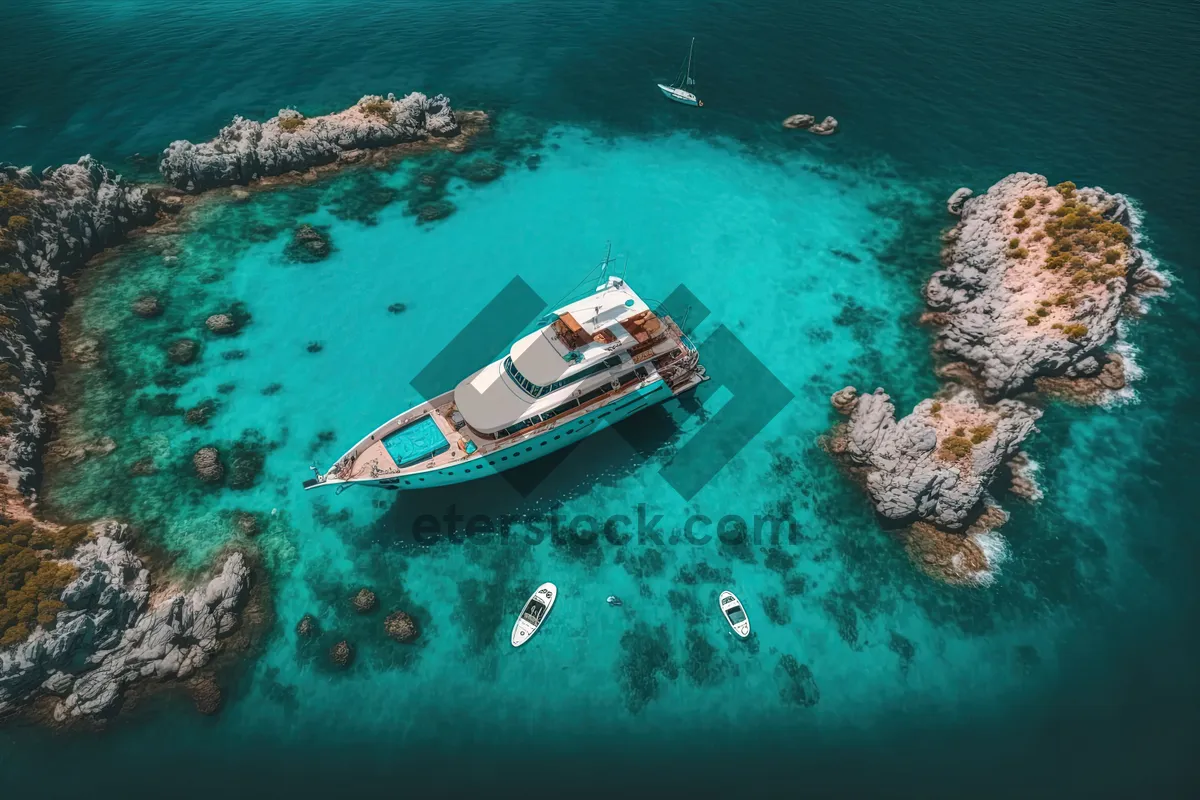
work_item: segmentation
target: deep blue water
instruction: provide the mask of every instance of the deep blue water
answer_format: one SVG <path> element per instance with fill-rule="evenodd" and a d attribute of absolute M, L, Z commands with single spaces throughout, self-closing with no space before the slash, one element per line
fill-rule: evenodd
<path fill-rule="evenodd" d="M 115 436 L 118 453 L 48 477 L 46 498 L 63 513 L 125 515 L 190 568 L 230 540 L 221 513 L 244 507 L 279 513 L 260 541 L 280 619 L 262 654 L 230 679 L 221 716 L 200 719 L 183 699 L 150 705 L 102 736 L 0 730 L 0 787 L 55 793 L 447 792 L 543 782 L 583 793 L 1015 794 L 1185 794 L 1194 783 L 1197 595 L 1193 587 L 1200 336 L 1196 273 L 1194 86 L 1200 83 L 1200 12 L 1184 2 L 949 3 L 291 2 L 6 3 L 0 11 L 11 36 L 0 56 L 0 159 L 46 166 L 91 153 L 131 173 L 173 138 L 207 139 L 235 113 L 263 119 L 285 105 L 320 114 L 370 93 L 419 89 L 496 112 L 497 134 L 483 147 L 508 165 L 503 179 L 479 189 L 451 180 L 454 217 L 419 229 L 397 199 L 434 160 L 211 208 L 175 243 L 176 263 L 136 247 L 85 275 L 69 324 L 106 341 L 116 371 L 66 376 L 81 429 Z M 843 385 L 886 386 L 905 408 L 933 389 L 926 333 L 914 327 L 921 283 L 936 266 L 944 198 L 960 184 L 980 190 L 1017 168 L 1127 193 L 1142 208 L 1149 248 L 1176 278 L 1172 293 L 1129 333 L 1143 371 L 1134 402 L 1108 409 L 1050 408 L 1028 449 L 1041 465 L 1047 499 L 1030 508 L 1007 498 L 1009 561 L 988 590 L 946 590 L 916 573 L 813 443 L 830 422 L 827 395 Z M 673 408 L 588 443 L 526 502 L 495 481 L 431 495 L 311 497 L 295 491 L 310 458 L 327 458 L 417 396 L 410 383 L 431 356 L 516 274 L 549 300 L 571 288 L 611 239 L 643 294 L 662 298 L 682 281 L 714 312 L 708 329 L 727 324 L 796 399 L 690 504 L 672 495 L 656 469 L 689 428 Z M 623 513 L 643 502 L 675 521 L 687 512 L 749 515 L 787 499 L 806 532 L 782 572 L 767 551 L 668 548 L 661 569 L 628 552 L 476 545 L 420 549 L 406 533 L 417 515 L 451 506 L 529 515 L 558 502 L 570 513 Z M 178 392 L 182 409 L 236 382 L 208 432 L 138 412 L 137 399 L 156 393 L 161 341 L 232 300 L 246 301 L 255 320 L 234 344 L 212 343 Z M 172 471 L 134 484 L 123 476 L 136 451 L 183 464 L 200 438 L 232 442 L 247 428 L 274 442 L 261 483 L 245 493 L 202 494 Z M 728 569 L 756 623 L 756 649 L 738 648 L 701 614 L 717 585 L 686 589 L 678 609 L 667 602 L 681 569 L 701 563 Z M 344 611 L 344 595 L 365 582 L 427 623 L 424 646 L 402 658 Z M 501 648 L 513 605 L 551 575 L 566 592 L 549 627 L 515 657 Z M 361 648 L 354 670 L 336 675 L 298 656 L 292 625 L 308 610 Z M 299 220 L 330 226 L 337 254 L 311 268 L 281 262 L 288 229 Z M 652 85 L 673 75 L 694 34 L 703 111 L 666 104 Z M 807 707 L 782 698 L 781 655 L 811 666 L 821 701 Z M 781 133 L 778 121 L 796 111 L 839 117 L 844 131 L 828 139 Z M 168 298 L 169 315 L 145 328 L 128 325 L 128 301 L 149 290 Z M 773 597 L 791 621 L 773 625 L 760 608 Z M 601 599 L 613 590 L 628 601 L 618 616 Z M 250 354 L 241 362 L 216 357 L 234 346 Z"/>

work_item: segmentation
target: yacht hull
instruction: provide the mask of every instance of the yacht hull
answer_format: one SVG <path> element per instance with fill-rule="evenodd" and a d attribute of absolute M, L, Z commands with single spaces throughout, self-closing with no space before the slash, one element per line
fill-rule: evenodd
<path fill-rule="evenodd" d="M 304 482 L 306 490 L 331 485 L 348 486 L 358 484 L 394 491 L 431 488 L 466 482 L 488 477 L 523 465 L 575 443 L 649 407 L 664 402 L 693 387 L 675 391 L 660 378 L 613 402 L 572 420 L 553 425 L 487 454 L 463 458 L 461 462 L 427 470 L 410 471 L 403 475 L 375 478 L 365 477 L 342 480 L 331 477 L 322 482 L 312 479 Z"/>
<path fill-rule="evenodd" d="M 682 104 L 695 107 L 702 104 L 695 95 L 689 92 L 671 87 L 661 84 L 657 84 L 660 91 L 669 99 Z"/>

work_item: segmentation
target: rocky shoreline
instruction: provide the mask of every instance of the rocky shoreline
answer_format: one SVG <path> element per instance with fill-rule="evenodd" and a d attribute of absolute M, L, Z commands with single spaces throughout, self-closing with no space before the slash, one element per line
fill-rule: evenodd
<path fill-rule="evenodd" d="M 22 643 L 0 652 L 0 719 L 38 707 L 38 715 L 57 726 L 102 721 L 119 709 L 127 687 L 137 682 L 177 683 L 193 679 L 225 646 L 225 640 L 238 628 L 255 584 L 248 554 L 235 550 L 221 558 L 212 575 L 190 591 L 171 587 L 153 588 L 149 568 L 133 551 L 130 527 L 112 520 L 92 524 L 90 534 L 65 563 L 75 575 L 60 594 L 64 605 L 52 627 L 40 626 Z"/>
<path fill-rule="evenodd" d="M 1137 246 L 1136 220 L 1126 199 L 1095 188 L 1079 189 L 1070 181 L 1051 187 L 1043 176 L 1017 172 L 999 181 L 981 196 L 961 187 L 948 199 L 947 210 L 961 219 L 945 236 L 941 270 L 934 273 L 923 292 L 929 310 L 921 320 L 937 329 L 934 347 L 943 388 L 897 421 L 895 406 L 883 389 L 862 396 L 851 386 L 832 395 L 833 408 L 847 417 L 822 441 L 828 452 L 864 486 L 882 520 L 900 530 L 912 561 L 932 577 L 957 585 L 988 585 L 1007 552 L 1002 538 L 994 531 L 1009 519 L 988 491 L 999 475 L 1006 474 L 1012 492 L 1034 503 L 1041 497 L 1029 458 L 1019 449 L 1043 413 L 1031 404 L 1040 394 L 1083 404 L 1098 403 L 1127 386 L 1127 364 L 1115 348 L 1120 320 L 1142 313 L 1138 295 L 1161 293 L 1169 284 Z"/>
<path fill-rule="evenodd" d="M 312 119 L 286 108 L 264 124 L 238 117 L 211 141 L 199 144 L 177 140 L 164 150 L 159 169 L 166 185 L 132 185 L 90 157 L 36 175 L 31 169 L 0 164 L 0 501 L 0 525 L 24 523 L 40 535 L 63 527 L 37 518 L 37 493 L 45 457 L 105 456 L 116 446 L 109 438 L 81 445 L 58 443 L 53 454 L 46 451 L 53 427 L 45 399 L 53 387 L 53 367 L 61 358 L 60 329 L 69 277 L 102 251 L 151 227 L 170 226 L 198 193 L 240 185 L 268 188 L 294 182 L 308 182 L 347 165 L 381 162 L 436 146 L 462 153 L 490 121 L 484 112 L 454 112 L 446 97 L 413 93 L 404 97 L 368 95 L 346 110 Z M 143 558 L 136 555 L 128 526 L 112 521 L 95 524 L 86 540 L 66 556 L 45 549 L 32 554 L 33 564 L 59 564 L 59 574 L 74 576 L 45 613 L 25 640 L 0 649 L 0 718 L 37 706 L 40 717 L 56 724 L 102 719 L 120 707 L 120 698 L 133 683 L 187 683 L 202 711 L 219 708 L 219 688 L 198 670 L 223 650 L 225 638 L 236 629 L 255 585 L 247 552 L 224 555 L 212 575 L 195 589 L 151 592 L 152 578 Z M 152 297 L 133 310 L 140 317 L 162 313 Z"/>
<path fill-rule="evenodd" d="M 6 484 L 28 495 L 34 495 L 44 445 L 50 433 L 42 403 L 53 385 L 51 365 L 59 359 L 59 325 L 64 307 L 65 280 L 101 251 L 123 240 L 134 229 L 152 224 L 157 220 L 158 203 L 151 189 L 129 184 L 87 155 L 80 161 L 35 175 L 31 169 L 0 165 L 0 280 L 4 285 L 0 295 L 0 412 L 4 423 L 0 428 L 0 476 Z"/>

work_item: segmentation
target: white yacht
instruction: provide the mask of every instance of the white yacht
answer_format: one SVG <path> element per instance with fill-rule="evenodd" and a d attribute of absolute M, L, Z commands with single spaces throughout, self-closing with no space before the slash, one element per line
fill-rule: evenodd
<path fill-rule="evenodd" d="M 393 417 L 363 438 L 323 474 L 314 466 L 315 477 L 305 481 L 305 490 L 328 486 L 373 485 L 392 490 L 426 488 L 470 481 L 504 471 L 558 450 L 650 406 L 674 398 L 707 380 L 697 349 L 669 315 L 655 313 L 622 278 L 608 276 L 609 257 L 601 264 L 601 282 L 592 294 L 559 308 L 543 319 L 544 325 L 514 342 L 507 355 L 464 379 L 455 388 Z"/>

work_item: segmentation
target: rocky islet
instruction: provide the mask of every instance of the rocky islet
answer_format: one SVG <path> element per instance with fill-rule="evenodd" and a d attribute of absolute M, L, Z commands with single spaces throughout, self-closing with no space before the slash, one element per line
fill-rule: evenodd
<path fill-rule="evenodd" d="M 347 110 L 310 119 L 293 110 L 282 109 L 276 117 L 261 123 L 238 116 L 212 140 L 198 144 L 183 140 L 174 142 L 165 150 L 159 171 L 169 185 L 190 192 L 239 184 L 341 161 L 354 162 L 359 152 L 434 138 L 452 138 L 460 133 L 460 124 L 446 96 L 429 97 L 416 91 L 404 97 L 368 95 Z"/>
<path fill-rule="evenodd" d="M 1043 411 L 1014 396 L 1034 391 L 1094 404 L 1126 386 L 1124 360 L 1111 348 L 1119 336 L 1118 322 L 1138 311 L 1135 294 L 1160 291 L 1168 284 L 1137 245 L 1136 221 L 1126 198 L 1067 182 L 1051 187 L 1043 176 L 1017 172 L 996 183 L 983 196 L 961 187 L 947 200 L 947 210 L 961 219 L 946 235 L 942 268 L 931 277 L 924 293 L 929 310 L 921 320 L 938 330 L 934 347 L 944 388 L 899 420 L 890 397 L 881 389 L 862 395 L 849 386 L 831 396 L 832 407 L 849 420 L 835 426 L 824 447 L 864 485 L 882 519 L 902 527 L 912 561 L 932 576 L 953 584 L 987 585 L 1006 554 L 1003 539 L 993 532 L 1009 518 L 988 492 L 997 476 L 1007 472 L 1013 493 L 1032 501 L 1041 499 L 1030 459 L 1019 449 Z"/>

